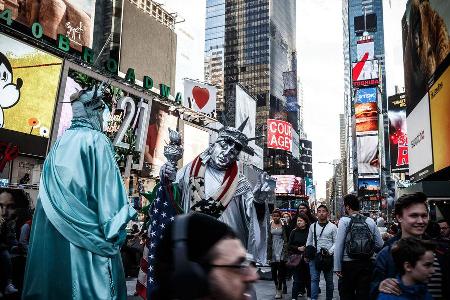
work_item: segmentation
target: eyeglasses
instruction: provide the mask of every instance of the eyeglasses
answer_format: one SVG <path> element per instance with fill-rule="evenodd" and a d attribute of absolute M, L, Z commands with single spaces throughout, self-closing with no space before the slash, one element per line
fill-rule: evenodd
<path fill-rule="evenodd" d="M 229 268 L 237 270 L 237 271 L 243 275 L 252 275 L 257 272 L 256 265 L 257 264 L 253 261 L 247 259 L 242 262 L 243 263 L 238 264 L 222 265 L 212 264 L 208 264 L 209 267 L 214 268 Z"/>

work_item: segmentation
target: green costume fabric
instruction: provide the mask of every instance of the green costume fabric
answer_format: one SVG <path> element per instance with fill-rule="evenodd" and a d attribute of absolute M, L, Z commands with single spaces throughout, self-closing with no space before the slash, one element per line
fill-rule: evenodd
<path fill-rule="evenodd" d="M 114 159 L 113 148 L 109 139 L 94 126 L 82 118 L 73 119 L 71 128 L 55 143 L 45 162 L 41 179 L 39 195 L 33 222 L 27 261 L 23 299 L 44 300 L 59 299 L 126 299 L 126 285 L 119 248 L 126 238 L 125 226 L 136 213 L 129 205 L 118 167 Z"/>

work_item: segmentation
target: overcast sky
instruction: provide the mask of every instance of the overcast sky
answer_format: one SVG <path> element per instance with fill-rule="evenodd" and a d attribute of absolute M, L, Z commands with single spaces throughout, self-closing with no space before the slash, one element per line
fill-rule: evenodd
<path fill-rule="evenodd" d="M 304 123 L 308 138 L 313 142 L 313 174 L 316 185 L 318 198 L 325 197 L 325 183 L 332 175 L 332 166 L 327 164 L 321 164 L 317 162 L 329 162 L 340 157 L 339 148 L 339 114 L 344 112 L 343 91 L 343 77 L 342 0 L 298 0 L 297 5 L 297 39 L 298 71 L 303 84 L 304 94 Z M 160 0 L 172 12 L 176 12 L 184 22 L 177 25 L 183 29 L 195 38 L 195 44 L 186 53 L 195 68 L 191 69 L 187 77 L 203 80 L 203 59 L 206 0 Z M 385 43 L 388 96 L 393 94 L 395 85 L 403 87 L 403 78 L 401 36 L 401 20 L 407 0 L 384 0 Z"/>

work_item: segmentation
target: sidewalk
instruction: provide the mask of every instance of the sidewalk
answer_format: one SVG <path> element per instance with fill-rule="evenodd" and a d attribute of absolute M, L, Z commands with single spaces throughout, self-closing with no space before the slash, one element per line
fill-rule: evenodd
<path fill-rule="evenodd" d="M 258 300 L 270 300 L 274 299 L 274 284 L 272 281 L 264 280 L 259 280 L 255 285 L 255 289 L 256 289 Z M 133 296 L 135 290 L 136 282 L 136 278 L 127 278 L 126 282 L 127 286 L 127 291 L 128 295 L 127 300 L 139 300 L 142 298 Z M 321 278 L 320 287 L 322 292 L 319 296 L 319 300 L 325 300 L 325 281 L 322 274 Z M 291 299 L 292 279 L 288 281 L 288 294 L 283 295 L 283 299 Z M 333 299 L 339 299 L 337 285 L 337 278 L 338 277 L 334 276 L 334 287 L 335 285 Z M 303 298 L 297 298 L 300 300 L 307 299 L 306 296 Z"/>

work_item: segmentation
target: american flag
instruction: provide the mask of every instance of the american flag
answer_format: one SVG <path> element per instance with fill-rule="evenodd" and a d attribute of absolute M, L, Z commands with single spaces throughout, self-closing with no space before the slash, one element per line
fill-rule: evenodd
<path fill-rule="evenodd" d="M 168 225 L 168 224 L 174 220 L 175 216 L 181 212 L 175 201 L 171 184 L 169 187 L 160 185 L 158 188 L 154 202 L 152 204 L 149 212 L 151 219 L 149 227 L 148 252 L 148 261 L 147 284 L 147 299 L 150 299 L 150 294 L 156 287 L 154 280 L 154 271 L 153 267 L 155 262 L 155 251 L 158 244 L 161 240 L 163 236 L 164 230 Z"/>

